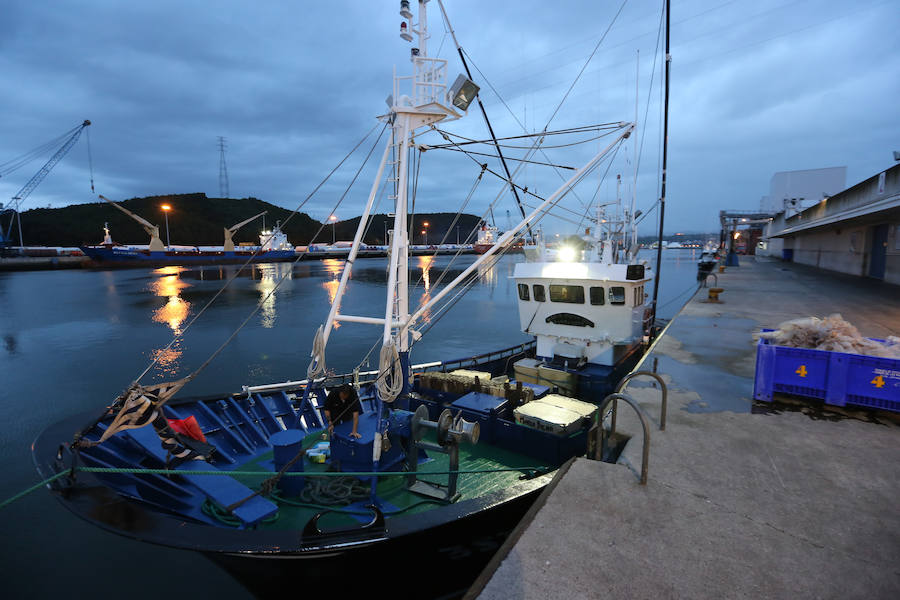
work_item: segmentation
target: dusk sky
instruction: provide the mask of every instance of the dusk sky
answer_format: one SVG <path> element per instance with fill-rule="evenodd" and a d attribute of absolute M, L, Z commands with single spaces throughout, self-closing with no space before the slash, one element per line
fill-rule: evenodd
<path fill-rule="evenodd" d="M 0 69 L 6 82 L 0 100 L 0 165 L 89 119 L 96 191 L 114 200 L 157 194 L 199 192 L 219 196 L 217 136 L 226 136 L 231 197 L 253 196 L 292 209 L 375 124 L 391 88 L 392 68 L 408 75 L 410 44 L 399 39 L 399 1 L 256 2 L 122 2 L 90 0 L 46 2 L 4 0 L 0 24 Z M 896 1 L 761 0 L 757 1 L 673 1 L 667 232 L 716 230 L 719 209 L 757 209 L 773 172 L 847 165 L 849 186 L 892 165 L 892 150 L 900 150 L 900 39 L 895 32 L 900 14 Z M 498 136 L 513 136 L 523 132 L 491 86 L 528 130 L 542 129 L 607 28 L 613 25 L 549 129 L 635 119 L 636 54 L 639 50 L 639 135 L 623 147 L 598 197 L 611 197 L 616 171 L 631 185 L 634 142 L 642 139 L 637 206 L 647 212 L 658 195 L 661 48 L 657 49 L 662 2 L 642 0 L 621 1 L 505 2 L 446 0 L 445 4 L 461 44 L 482 73 L 473 74 Z M 457 210 L 479 172 L 473 162 L 455 153 L 435 151 L 424 154 L 416 212 Z M 98 201 L 90 192 L 86 135 L 24 204 L 22 209 Z M 373 141 L 373 136 L 303 211 L 324 220 Z M 429 3 L 430 55 L 449 59 L 450 80 L 463 70 L 434 0 Z M 0 179 L 0 202 L 13 196 L 50 156 L 52 151 Z M 375 168 L 366 169 L 337 214 L 342 219 L 360 214 Z M 528 167 L 518 181 L 547 196 L 561 180 L 543 167 Z M 470 137 L 488 137 L 480 112 L 474 106 L 464 120 L 445 127 Z M 499 191 L 501 182 L 489 176 L 480 187 L 466 212 L 481 214 Z M 571 150 L 547 151 L 552 161 L 577 167 L 597 142 Z M 516 211 L 511 197 L 503 197 L 495 213 L 500 227 L 506 226 L 506 210 Z M 597 185 L 595 176 L 579 197 L 589 199 Z M 563 232 L 570 224 L 547 220 L 549 229 Z M 655 214 L 641 225 L 641 233 L 653 231 Z"/>

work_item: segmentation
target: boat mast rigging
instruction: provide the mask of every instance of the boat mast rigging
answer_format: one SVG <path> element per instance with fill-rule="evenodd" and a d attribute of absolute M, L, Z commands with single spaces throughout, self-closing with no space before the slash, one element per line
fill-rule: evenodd
<path fill-rule="evenodd" d="M 492 140 L 505 173 L 508 180 L 512 183 L 512 177 L 505 159 L 481 99 L 477 93 L 475 97 Z M 467 76 L 470 81 L 472 80 L 472 75 L 465 57 L 463 50 L 456 37 L 455 32 L 451 25 L 442 1 L 438 0 L 438 4 L 440 8 L 445 22 L 450 33 Z M 522 218 L 524 219 L 526 215 L 524 207 L 515 186 L 509 185 L 513 194 Z M 527 229 L 527 234 L 529 239 L 534 239 L 529 225 Z M 492 209 L 491 212 L 492 224 L 494 220 Z"/>
<path fill-rule="evenodd" d="M 669 112 L 668 108 L 669 100 L 671 55 L 670 50 L 670 0 L 666 0 L 665 5 L 665 59 L 664 104 L 663 143 L 661 181 L 661 192 L 659 206 L 659 224 L 657 252 L 657 259 L 652 301 L 652 321 L 655 325 L 657 313 L 658 293 L 661 269 L 666 193 L 667 159 L 668 123 Z"/>

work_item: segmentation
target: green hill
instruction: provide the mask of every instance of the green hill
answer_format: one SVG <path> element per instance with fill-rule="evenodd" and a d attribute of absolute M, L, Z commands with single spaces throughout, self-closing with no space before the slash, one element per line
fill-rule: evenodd
<path fill-rule="evenodd" d="M 166 243 L 165 217 L 160 206 L 168 203 L 172 208 L 168 215 L 170 240 L 172 245 L 222 245 L 224 229 L 266 210 L 265 221 L 268 228 L 278 220 L 285 222 L 291 211 L 252 197 L 240 199 L 226 198 L 210 198 L 201 193 L 132 198 L 119 204 L 160 227 L 160 238 Z M 75 246 L 100 243 L 103 238 L 103 224 L 108 223 L 114 241 L 126 244 L 147 244 L 148 236 L 137 222 L 107 203 L 99 202 L 56 208 L 38 208 L 21 213 L 21 221 L 25 244 L 31 246 Z M 318 230 L 322 229 L 314 242 L 331 243 L 333 235 L 338 242 L 352 240 L 360 217 L 325 225 L 304 213 L 298 213 L 283 229 L 293 245 L 307 245 Z M 420 231 L 428 230 L 427 242 L 436 245 L 450 229 L 455 213 L 430 213 L 414 216 L 414 244 L 422 244 L 425 238 Z M 384 215 L 375 215 L 363 242 L 370 244 L 384 244 L 385 224 L 390 228 L 394 220 Z M 234 235 L 233 241 L 257 243 L 262 221 L 258 220 L 245 226 Z M 460 241 L 480 222 L 477 216 L 462 214 L 458 221 Z M 447 239 L 447 243 L 456 243 L 455 225 Z"/>

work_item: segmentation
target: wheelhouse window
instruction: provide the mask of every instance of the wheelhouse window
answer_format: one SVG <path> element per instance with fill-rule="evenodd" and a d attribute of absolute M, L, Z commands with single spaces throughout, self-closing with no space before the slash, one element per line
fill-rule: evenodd
<path fill-rule="evenodd" d="M 539 284 L 533 284 L 533 297 L 536 302 L 545 302 L 546 300 L 545 289 L 543 285 Z"/>
<path fill-rule="evenodd" d="M 609 300 L 610 304 L 615 305 L 624 305 L 626 301 L 625 294 L 625 288 L 622 286 L 611 286 L 609 289 Z"/>
<path fill-rule="evenodd" d="M 584 290 L 583 286 L 571 285 L 550 285 L 550 298 L 551 302 L 582 304 L 584 303 Z"/>
<path fill-rule="evenodd" d="M 589 293 L 590 303 L 593 305 L 605 305 L 605 292 L 603 287 L 595 287 L 593 286 L 589 288 Z"/>
<path fill-rule="evenodd" d="M 529 301 L 530 299 L 529 292 L 529 288 L 527 284 L 520 283 L 517 287 L 518 287 L 518 291 L 519 299 L 525 301 Z"/>

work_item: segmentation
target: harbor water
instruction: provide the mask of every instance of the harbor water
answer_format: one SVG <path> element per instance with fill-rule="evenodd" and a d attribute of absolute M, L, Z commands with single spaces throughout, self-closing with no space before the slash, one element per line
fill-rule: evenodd
<path fill-rule="evenodd" d="M 220 345 L 261 301 L 261 306 L 236 338 L 180 395 L 201 395 L 239 391 L 241 386 L 304 379 L 314 331 L 325 318 L 337 288 L 343 260 L 325 260 L 251 266 L 168 267 L 153 269 L 0 272 L 0 500 L 9 497 L 39 481 L 31 460 L 30 444 L 43 428 L 65 417 L 86 411 L 100 411 L 155 359 L 159 359 L 142 382 L 181 377 L 196 368 Z M 245 598 L 248 593 L 201 555 L 144 544 L 110 534 L 75 518 L 42 488 L 0 512 L 0 530 L 3 540 L 0 563 L 8 598 L 34 598 L 115 594 L 127 580 L 131 598 L 156 598 L 173 594 L 204 597 Z M 413 363 L 460 358 L 504 348 L 530 339 L 520 331 L 512 269 L 522 256 L 505 256 L 493 267 L 480 270 L 475 284 L 444 313 L 428 315 L 425 320 L 426 335 L 412 348 Z M 327 350 L 327 369 L 339 373 L 377 368 L 380 331 L 376 326 L 344 323 L 333 332 Z M 341 309 L 348 314 L 377 316 L 383 312 L 386 281 L 386 259 L 359 259 Z M 698 250 L 664 251 L 659 315 L 664 318 L 675 314 L 694 291 Z M 475 260 L 475 256 L 449 257 L 425 257 L 410 260 L 410 282 L 418 284 L 410 298 L 413 306 L 451 280 Z M 192 320 L 235 272 L 235 279 L 188 329 Z M 641 257 L 653 261 L 655 254 L 644 250 Z M 167 349 L 174 335 L 184 335 Z"/>

